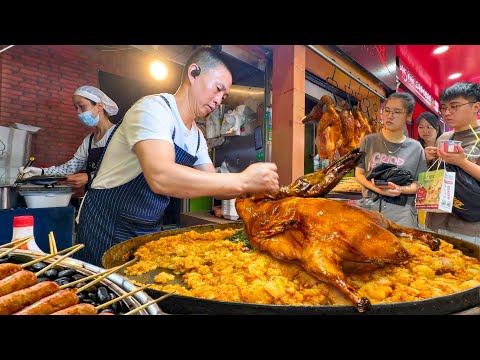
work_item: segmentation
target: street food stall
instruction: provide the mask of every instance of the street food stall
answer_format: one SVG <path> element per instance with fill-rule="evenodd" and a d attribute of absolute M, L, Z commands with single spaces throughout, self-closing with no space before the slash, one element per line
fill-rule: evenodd
<path fill-rule="evenodd" d="M 236 203 L 222 203 L 219 218 L 209 211 L 217 204 L 211 199 L 203 199 L 198 213 L 194 214 L 195 200 L 174 202 L 177 216 L 168 230 L 133 238 L 110 248 L 103 256 L 103 268 L 69 258 L 52 265 L 61 256 L 54 251 L 50 259 L 29 250 L 12 249 L 12 232 L 3 232 L 0 241 L 0 262 L 24 266 L 33 282 L 19 292 L 47 281 L 62 287 L 90 276 L 105 275 L 107 269 L 116 269 L 92 288 L 86 283 L 70 290 L 79 292 L 75 301 L 91 305 L 98 314 L 104 304 L 124 296 L 116 306 L 107 305 L 110 313 L 126 314 L 148 304 L 136 313 L 144 315 L 183 314 L 445 314 L 480 313 L 480 249 L 478 245 L 439 234 L 406 230 L 407 236 L 382 218 L 355 207 L 354 201 L 360 197 L 360 188 L 351 175 L 359 155 L 355 148 L 364 133 L 352 141 L 342 141 L 344 148 L 318 142 L 318 120 L 314 110 L 317 105 L 329 107 L 339 116 L 347 110 L 343 123 L 361 124 L 366 123 L 380 131 L 382 102 L 395 88 L 377 73 L 349 46 L 305 45 L 275 45 L 271 46 L 224 46 L 238 72 L 228 100 L 206 119 L 198 119 L 199 126 L 204 130 L 217 171 L 239 172 L 255 161 L 271 161 L 277 164 L 282 187 L 278 194 L 261 194 L 256 198 L 244 197 Z M 6 185 L 12 185 L 13 169 L 23 165 L 33 152 L 40 166 L 63 161 L 71 155 L 85 133 L 54 118 L 56 112 L 65 110 L 71 93 L 81 78 L 66 85 L 53 96 L 40 90 L 34 96 L 29 86 L 20 89 L 38 102 L 41 117 L 24 110 L 20 121 L 43 129 L 28 136 L 24 132 L 25 145 L 20 156 L 10 155 L 13 119 L 7 116 L 11 101 L 0 119 L 5 138 L 0 130 L 0 162 L 9 178 Z M 111 87 L 117 75 L 125 78 L 116 80 L 135 84 L 143 75 L 139 69 L 154 46 L 113 47 L 106 54 L 104 46 L 20 46 L 1 55 L 7 56 L 0 74 L 8 85 L 15 81 L 9 69 L 16 60 L 25 65 L 31 53 L 54 54 L 55 61 L 67 63 L 84 59 L 86 71 L 96 80 L 99 62 L 103 64 L 100 82 Z M 61 179 L 33 179 L 44 183 L 23 182 L 14 189 L 23 197 L 13 207 L 11 199 L 0 212 L 0 226 L 10 229 L 15 215 L 35 216 L 35 238 L 44 253 L 52 253 L 49 232 L 55 232 L 60 253 L 74 246 L 75 231 L 73 221 L 75 210 L 70 204 L 32 206 L 32 196 L 42 199 L 51 195 L 63 199 L 71 195 L 70 189 L 55 184 Z M 314 261 L 298 255 L 324 251 L 333 254 L 326 262 L 329 266 L 321 277 Z M 58 147 L 45 146 L 52 140 L 49 130 L 53 127 L 60 129 L 66 142 Z M 314 155 L 328 161 L 317 172 L 313 171 Z M 374 253 L 397 248 L 396 254 L 384 253 L 381 262 Z M 174 89 L 179 75 L 178 71 L 169 86 Z M 320 241 L 312 241 L 312 233 L 323 235 Z M 394 246 L 375 246 L 386 239 Z M 275 246 L 262 239 L 277 239 Z M 373 48 L 384 59 L 382 48 Z M 2 91 L 0 100 L 12 94 Z M 357 268 L 358 264 L 379 266 Z M 43 84 L 50 92 L 54 86 Z M 183 55 L 177 55 L 178 66 Z M 132 95 L 125 104 L 137 97 Z"/>

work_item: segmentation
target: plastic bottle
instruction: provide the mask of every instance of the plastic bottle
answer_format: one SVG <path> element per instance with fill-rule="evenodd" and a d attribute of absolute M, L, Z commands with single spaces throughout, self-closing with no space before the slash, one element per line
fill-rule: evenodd
<path fill-rule="evenodd" d="M 15 216 L 13 219 L 13 224 L 12 241 L 27 237 L 27 236 L 31 236 L 33 238 L 25 244 L 24 244 L 19 248 L 29 250 L 45 253 L 38 246 L 35 240 L 34 235 L 34 217 L 30 215 L 26 215 L 24 216 Z"/>

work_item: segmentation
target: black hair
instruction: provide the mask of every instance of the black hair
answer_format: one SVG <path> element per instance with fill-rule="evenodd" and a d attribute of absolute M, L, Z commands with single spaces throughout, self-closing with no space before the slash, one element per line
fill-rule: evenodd
<path fill-rule="evenodd" d="M 190 65 L 194 63 L 198 65 L 203 73 L 204 72 L 222 65 L 232 74 L 232 70 L 220 48 L 212 46 L 203 46 L 195 49 L 187 61 L 184 67 L 182 74 L 182 84 L 188 77 L 188 69 Z"/>
<path fill-rule="evenodd" d="M 463 97 L 469 101 L 473 101 L 476 102 L 480 101 L 480 84 L 468 82 L 458 82 L 447 88 L 443 90 L 440 96 L 440 102 L 450 101 L 451 100 L 459 97 Z"/>
<path fill-rule="evenodd" d="M 387 101 L 391 99 L 399 99 L 403 101 L 406 106 L 407 115 L 408 114 L 412 114 L 414 110 L 415 104 L 415 100 L 412 94 L 411 94 L 407 92 L 395 92 L 393 93 L 392 93 L 388 96 Z"/>
<path fill-rule="evenodd" d="M 417 116 L 417 127 L 421 119 L 426 120 L 429 124 L 437 130 L 436 139 L 443 133 L 439 123 L 438 117 L 434 114 L 430 112 L 423 112 Z M 421 143 L 422 147 L 425 147 L 425 142 L 419 135 L 417 140 Z"/>

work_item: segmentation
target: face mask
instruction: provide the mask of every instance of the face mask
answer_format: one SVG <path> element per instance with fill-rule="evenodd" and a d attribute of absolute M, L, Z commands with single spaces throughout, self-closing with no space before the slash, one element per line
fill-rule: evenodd
<path fill-rule="evenodd" d="M 81 122 L 88 126 L 95 126 L 98 124 L 99 120 L 99 114 L 95 117 L 92 116 L 92 112 L 89 110 L 82 113 L 78 114 L 78 116 Z"/>

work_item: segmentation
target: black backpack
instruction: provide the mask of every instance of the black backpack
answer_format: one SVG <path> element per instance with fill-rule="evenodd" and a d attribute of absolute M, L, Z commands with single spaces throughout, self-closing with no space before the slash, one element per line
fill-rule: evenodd
<path fill-rule="evenodd" d="M 455 178 L 455 185 L 454 202 L 452 210 L 452 213 L 464 220 L 470 222 L 480 222 L 480 182 L 455 165 L 445 164 L 445 169 L 448 171 L 452 171 L 456 173 Z"/>

